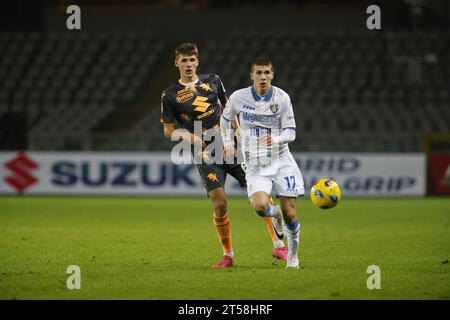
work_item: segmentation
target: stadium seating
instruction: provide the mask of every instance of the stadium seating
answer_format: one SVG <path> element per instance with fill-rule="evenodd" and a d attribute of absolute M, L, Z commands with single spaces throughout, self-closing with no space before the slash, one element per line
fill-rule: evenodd
<path fill-rule="evenodd" d="M 421 135 L 425 133 L 450 133 L 450 30 L 427 30 L 412 34 L 403 30 L 393 30 L 380 33 L 346 29 L 336 30 L 311 28 L 286 30 L 275 28 L 270 32 L 260 33 L 256 30 L 232 30 L 221 38 L 200 42 L 201 62 L 199 73 L 218 73 L 229 93 L 250 84 L 248 73 L 250 63 L 255 57 L 263 55 L 271 58 L 275 66 L 275 85 L 284 89 L 291 95 L 298 126 L 298 140 L 292 144 L 292 150 L 307 151 L 421 151 Z M 99 135 L 92 132 L 96 124 L 116 109 L 132 107 L 141 92 L 148 88 L 151 74 L 159 62 L 172 53 L 173 45 L 152 32 L 112 32 L 80 33 L 60 32 L 42 33 L 0 32 L 0 113 L 10 110 L 26 112 L 28 118 L 30 147 L 36 149 L 90 149 L 92 136 L 104 143 L 94 144 L 97 150 L 168 150 L 171 144 L 164 139 L 159 121 L 159 101 L 153 101 L 146 114 L 127 132 Z"/>
<path fill-rule="evenodd" d="M 412 35 L 403 31 L 395 31 L 383 33 L 372 33 L 344 30 L 301 29 L 288 31 L 275 30 L 270 34 L 259 34 L 255 31 L 232 31 L 228 40 L 205 43 L 202 53 L 202 71 L 219 73 L 229 92 L 250 84 L 248 76 L 248 67 L 254 57 L 264 55 L 270 57 L 275 65 L 275 77 L 274 84 L 286 90 L 292 98 L 300 135 L 295 145 L 301 150 L 370 151 L 420 151 L 420 134 L 425 133 L 450 133 L 450 101 L 449 96 L 450 82 L 448 58 L 450 47 L 448 32 L 425 31 Z M 332 135 L 333 139 L 327 140 Z"/>
<path fill-rule="evenodd" d="M 41 150 L 80 149 L 94 126 L 111 111 L 120 107 L 125 108 L 133 103 L 149 77 L 163 49 L 163 44 L 155 40 L 154 35 L 150 32 L 129 33 L 121 32 L 78 33 L 68 31 L 44 33 L 11 33 L 5 32 L 0 34 L 0 46 L 2 54 L 0 60 L 0 82 L 5 84 L 0 88 L 0 114 L 9 111 L 21 111 L 26 113 L 28 119 L 30 148 Z"/>

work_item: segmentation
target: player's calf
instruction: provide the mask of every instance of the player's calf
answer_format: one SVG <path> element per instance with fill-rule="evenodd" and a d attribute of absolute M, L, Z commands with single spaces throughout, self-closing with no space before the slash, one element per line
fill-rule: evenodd
<path fill-rule="evenodd" d="M 299 244 L 300 224 L 297 217 L 296 208 L 296 198 L 290 197 L 280 197 L 283 214 L 285 221 L 285 228 L 287 236 L 288 247 L 287 268 L 298 268 L 300 264 L 298 257 Z"/>
<path fill-rule="evenodd" d="M 281 212 L 282 210 L 284 220 L 286 224 L 290 224 L 294 223 L 295 220 L 297 220 L 296 206 L 296 200 L 295 198 L 285 197 L 280 197 L 281 201 Z"/>
<path fill-rule="evenodd" d="M 226 196 L 225 192 L 223 188 L 216 188 L 208 193 L 213 205 L 215 215 L 220 218 L 225 216 L 227 213 L 227 203 Z"/>

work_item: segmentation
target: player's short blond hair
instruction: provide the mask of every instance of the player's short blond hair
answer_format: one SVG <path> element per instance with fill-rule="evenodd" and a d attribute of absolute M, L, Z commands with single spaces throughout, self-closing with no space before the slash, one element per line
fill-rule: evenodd
<path fill-rule="evenodd" d="M 175 60 L 179 58 L 179 56 L 184 55 L 188 56 L 193 55 L 197 56 L 197 58 L 199 57 L 199 53 L 196 44 L 187 42 L 179 45 L 175 50 Z"/>

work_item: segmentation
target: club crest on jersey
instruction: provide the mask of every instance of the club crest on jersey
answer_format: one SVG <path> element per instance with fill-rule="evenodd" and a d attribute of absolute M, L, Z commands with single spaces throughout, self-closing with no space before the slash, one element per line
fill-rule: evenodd
<path fill-rule="evenodd" d="M 272 114 L 276 114 L 276 113 L 278 110 L 278 103 L 272 103 L 274 104 L 270 104 L 270 110 L 274 113 Z"/>

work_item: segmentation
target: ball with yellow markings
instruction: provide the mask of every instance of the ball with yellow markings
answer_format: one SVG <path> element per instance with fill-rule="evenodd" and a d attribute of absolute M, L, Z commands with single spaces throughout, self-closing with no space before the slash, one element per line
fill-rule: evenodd
<path fill-rule="evenodd" d="M 322 209 L 329 209 L 334 207 L 338 204 L 341 199 L 341 191 L 339 186 L 336 182 L 331 179 L 325 178 L 319 180 L 312 186 L 310 194 L 311 200 L 314 205 Z"/>

